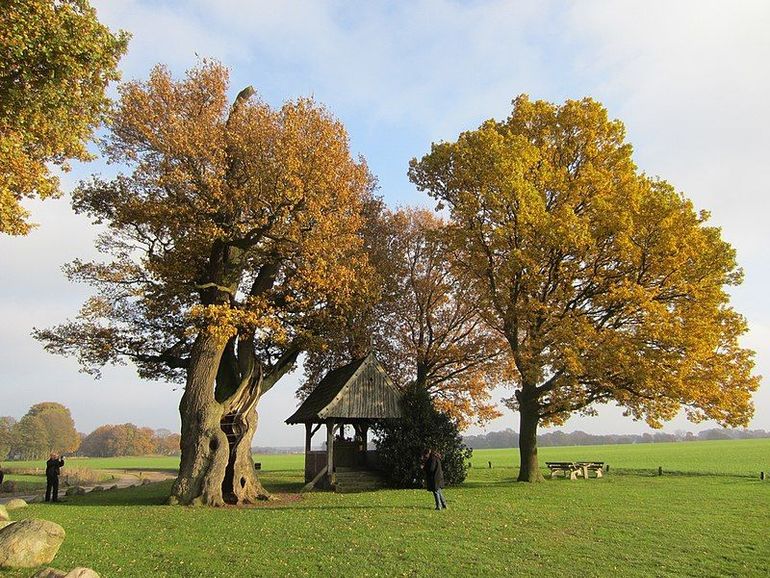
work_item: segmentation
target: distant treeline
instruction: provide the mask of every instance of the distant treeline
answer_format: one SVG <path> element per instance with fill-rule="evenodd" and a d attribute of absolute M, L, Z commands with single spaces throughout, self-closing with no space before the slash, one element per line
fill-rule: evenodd
<path fill-rule="evenodd" d="M 761 429 L 753 430 L 713 428 L 696 433 L 688 432 L 669 433 L 661 432 L 638 434 L 609 434 L 603 435 L 591 434 L 581 431 L 568 432 L 556 431 L 538 435 L 538 445 L 542 447 L 557 446 L 573 446 L 619 444 L 656 443 L 687 441 L 770 438 L 770 432 Z M 507 448 L 518 447 L 519 434 L 511 429 L 501 431 L 491 432 L 484 435 L 476 435 L 464 436 L 465 444 L 474 449 L 499 448 Z"/>
<path fill-rule="evenodd" d="M 135 455 L 180 455 L 180 435 L 165 429 L 155 430 L 130 424 L 104 425 L 87 434 L 77 432 L 70 410 L 61 404 L 53 402 L 44 402 L 32 406 L 27 413 L 18 420 L 10 416 L 0 416 L 0 460 L 43 460 L 52 452 L 68 456 L 109 457 Z"/>

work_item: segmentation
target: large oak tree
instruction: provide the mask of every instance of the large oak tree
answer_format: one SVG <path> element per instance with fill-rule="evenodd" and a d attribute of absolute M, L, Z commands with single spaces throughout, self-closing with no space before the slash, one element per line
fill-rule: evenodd
<path fill-rule="evenodd" d="M 626 408 L 627 414 L 657 427 L 684 407 L 691 420 L 713 419 L 724 425 L 746 425 L 753 412 L 751 396 L 759 384 L 753 373 L 753 352 L 740 348 L 739 337 L 748 329 L 744 319 L 730 307 L 726 287 L 742 282 L 733 249 L 721 237 L 719 229 L 707 224 L 708 213 L 695 211 L 692 203 L 665 181 L 646 176 L 634 165 L 622 122 L 609 120 L 605 109 L 591 98 L 558 105 L 518 97 L 506 121 L 489 120 L 475 130 L 462 133 L 456 142 L 434 144 L 429 154 L 411 163 L 410 179 L 450 209 L 456 262 L 477 292 L 477 302 L 486 322 L 507 340 L 518 384 L 511 405 L 520 412 L 520 481 L 534 481 L 541 477 L 537 460 L 536 432 L 539 425 L 560 424 L 574 412 L 592 413 L 596 404 L 614 402 Z"/>
<path fill-rule="evenodd" d="M 36 333 L 51 352 L 77 355 L 85 369 L 97 373 L 103 364 L 133 361 L 142 377 L 185 381 L 185 388 L 180 405 L 182 462 L 171 501 L 186 504 L 248 503 L 267 495 L 255 475 L 250 448 L 257 422 L 256 404 L 294 365 L 300 352 L 314 345 L 332 313 L 342 312 L 355 293 L 366 288 L 366 257 L 360 250 L 361 204 L 369 196 L 372 180 L 364 163 L 351 158 L 345 129 L 322 107 L 306 99 L 288 102 L 276 110 L 256 98 L 251 87 L 242 91 L 231 106 L 228 99 L 228 71 L 216 62 L 205 62 L 177 81 L 162 67 L 155 68 L 146 82 L 131 82 L 120 87 L 120 101 L 105 148 L 112 161 L 126 164 L 132 171 L 108 181 L 97 178 L 81 185 L 74 195 L 74 209 L 107 226 L 96 246 L 113 260 L 91 263 L 76 261 L 67 268 L 70 278 L 92 284 L 98 293 L 84 305 L 77 320 Z"/>
<path fill-rule="evenodd" d="M 125 32 L 113 33 L 97 19 L 95 12 L 87 0 L 3 0 L 0 10 L 0 233 L 23 235 L 28 233 L 32 225 L 27 221 L 28 213 L 20 204 L 22 198 L 36 196 L 43 198 L 59 194 L 59 181 L 51 165 L 67 171 L 67 159 L 86 160 L 92 158 L 86 146 L 94 130 L 102 121 L 109 105 L 105 92 L 108 82 L 118 79 L 117 64 L 127 46 L 128 36 Z"/>

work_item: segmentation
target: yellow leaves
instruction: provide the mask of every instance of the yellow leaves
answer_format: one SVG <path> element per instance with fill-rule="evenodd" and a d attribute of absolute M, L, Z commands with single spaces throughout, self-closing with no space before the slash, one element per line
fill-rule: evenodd
<path fill-rule="evenodd" d="M 753 353 L 738 348 L 737 337 L 746 330 L 741 318 L 725 307 L 729 299 L 723 285 L 741 282 L 733 250 L 685 197 L 664 181 L 648 178 L 636 170 L 621 122 L 608 120 L 606 109 L 590 98 L 558 105 L 518 97 L 506 122 L 487 121 L 477 130 L 461 134 L 456 142 L 434 145 L 429 155 L 410 163 L 410 179 L 450 208 L 452 221 L 448 230 L 458 255 L 457 268 L 476 289 L 484 320 L 505 332 L 523 387 L 538 390 L 542 416 L 552 424 L 564 419 L 573 411 L 612 399 L 626 406 L 631 415 L 657 425 L 676 414 L 682 404 L 723 423 L 745 423 L 751 413 L 750 392 L 756 388 L 756 377 L 751 375 Z"/>
<path fill-rule="evenodd" d="M 35 196 L 42 198 L 58 194 L 58 179 L 49 172 L 48 165 L 56 165 L 67 171 L 66 159 L 72 158 L 87 160 L 92 158 L 84 145 L 107 111 L 109 101 L 103 93 L 108 82 L 117 79 L 117 62 L 125 50 L 128 37 L 122 32 L 115 35 L 97 21 L 95 11 L 83 0 L 64 0 L 54 3 L 43 0 L 6 0 L 0 13 L 0 160 L 0 232 L 17 235 L 27 234 L 31 226 L 27 221 L 28 214 L 19 204 L 21 198 Z"/>

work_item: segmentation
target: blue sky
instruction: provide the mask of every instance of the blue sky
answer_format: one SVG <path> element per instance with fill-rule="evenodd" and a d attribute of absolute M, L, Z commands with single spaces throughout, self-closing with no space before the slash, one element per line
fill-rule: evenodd
<path fill-rule="evenodd" d="M 232 95 L 250 83 L 274 106 L 289 98 L 313 95 L 346 124 L 354 152 L 365 156 L 389 205 L 434 205 L 405 178 L 409 159 L 427 152 L 432 141 L 452 139 L 490 117 L 505 118 L 513 98 L 521 93 L 554 101 L 591 96 L 606 104 L 611 116 L 624 121 L 640 168 L 667 179 L 705 209 L 736 249 L 747 278 L 743 286 L 733 290 L 735 307 L 747 316 L 751 330 L 744 343 L 757 351 L 757 373 L 769 372 L 770 306 L 765 296 L 770 281 L 768 212 L 770 93 L 770 3 L 759 1 L 711 2 L 705 1 L 461 2 L 422 0 L 407 2 L 356 2 L 221 0 L 161 1 L 93 0 L 103 22 L 134 34 L 122 67 L 124 79 L 144 78 L 155 63 L 164 63 L 179 75 L 201 57 L 218 58 L 232 69 Z M 166 384 L 140 382 L 130 367 L 108 369 L 100 382 L 78 373 L 75 360 L 50 356 L 28 335 L 32 326 L 47 326 L 73 315 L 88 292 L 65 281 L 59 267 L 73 258 L 93 256 L 94 227 L 72 213 L 65 199 L 28 204 L 41 227 L 25 239 L 0 237 L 0 314 L 0 415 L 21 416 L 31 404 L 45 400 L 59 401 L 71 407 L 79 429 L 89 431 L 100 424 L 130 422 L 153 427 L 176 427 L 179 391 Z M 301 445 L 303 432 L 281 425 L 294 408 L 298 372 L 278 385 L 260 403 L 260 426 L 254 441 L 260 445 Z M 572 418 L 565 428 L 599 432 L 640 432 L 647 427 L 623 417 L 618 409 L 606 407 L 597 418 Z M 755 399 L 758 408 L 752 427 L 770 429 L 770 387 L 764 384 Z M 66 191 L 92 172 L 111 170 L 97 162 L 78 166 L 64 178 Z M 514 414 L 507 413 L 488 429 L 518 428 Z M 697 428 L 678 418 L 665 429 Z"/>

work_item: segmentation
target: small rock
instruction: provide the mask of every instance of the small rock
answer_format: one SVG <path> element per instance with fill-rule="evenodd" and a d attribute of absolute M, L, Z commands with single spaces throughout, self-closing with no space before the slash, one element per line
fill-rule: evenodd
<path fill-rule="evenodd" d="M 32 504 L 33 503 L 39 503 L 43 502 L 43 496 L 38 495 L 33 497 L 28 500 L 28 503 Z"/>
<path fill-rule="evenodd" d="M 19 498 L 16 498 L 8 501 L 5 505 L 6 509 L 9 511 L 15 510 L 27 507 L 28 503 L 24 500 Z"/>
<path fill-rule="evenodd" d="M 12 481 L 8 480 L 3 482 L 0 486 L 0 491 L 7 493 L 14 493 L 16 490 L 16 483 Z"/>
<path fill-rule="evenodd" d="M 10 517 L 6 508 L 4 505 L 0 504 L 0 521 L 6 521 L 10 520 Z"/>
<path fill-rule="evenodd" d="M 0 529 L 0 567 L 20 567 L 31 568 L 50 563 L 56 555 L 65 537 L 65 531 L 60 525 L 46 520 L 36 519 L 25 519 Z"/>
<path fill-rule="evenodd" d="M 48 567 L 40 570 L 34 574 L 31 578 L 62 578 L 66 576 L 65 572 L 52 568 Z"/>
<path fill-rule="evenodd" d="M 68 488 L 65 495 L 70 496 L 76 496 L 83 495 L 86 493 L 84 488 L 83 488 L 79 486 L 73 486 Z"/>
<path fill-rule="evenodd" d="M 114 485 L 113 485 L 108 489 L 110 490 L 114 490 L 118 489 L 119 486 L 116 484 Z"/>
<path fill-rule="evenodd" d="M 100 492 L 104 491 L 105 488 L 102 486 L 96 486 L 91 489 L 91 492 Z"/>
<path fill-rule="evenodd" d="M 152 483 L 152 481 L 148 479 L 144 479 L 141 485 L 148 485 Z"/>

